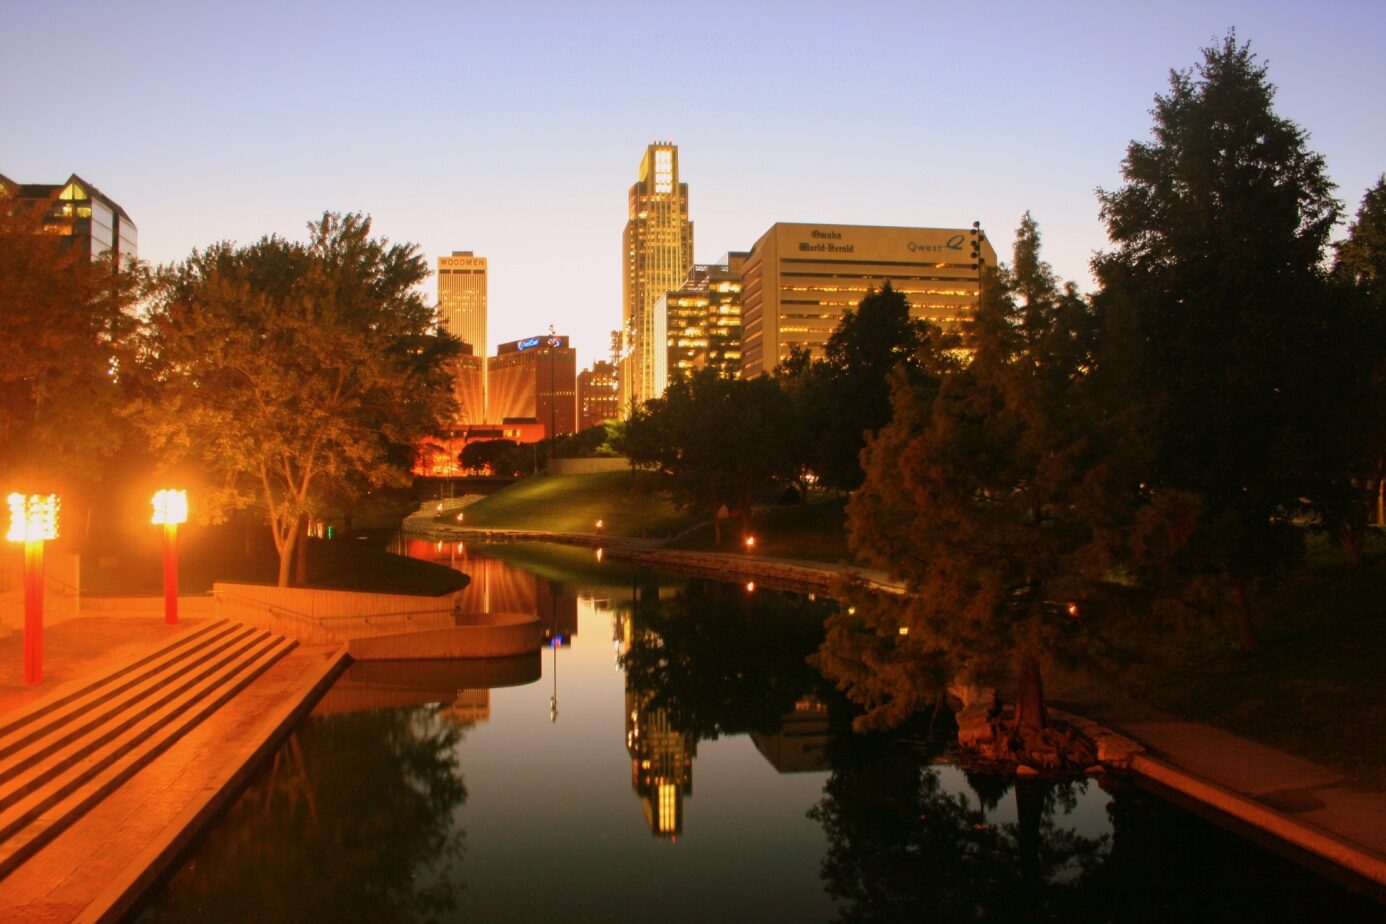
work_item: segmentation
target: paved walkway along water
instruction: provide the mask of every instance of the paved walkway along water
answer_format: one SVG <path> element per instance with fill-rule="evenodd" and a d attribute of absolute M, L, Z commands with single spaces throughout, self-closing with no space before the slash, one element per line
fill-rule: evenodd
<path fill-rule="evenodd" d="M 144 888 L 158 876 L 203 825 L 245 782 L 258 759 L 268 755 L 345 662 L 345 650 L 334 646 L 297 646 L 271 663 L 266 669 L 0 880 L 0 922 L 51 922 L 119 920 Z M 216 630 L 211 617 L 185 619 L 176 627 L 165 626 L 160 616 L 83 617 L 51 628 L 45 634 L 45 685 L 24 688 L 20 674 L 22 640 L 18 634 L 0 640 L 0 722 L 44 707 L 44 697 L 62 697 L 86 681 L 104 675 L 182 637 Z"/>

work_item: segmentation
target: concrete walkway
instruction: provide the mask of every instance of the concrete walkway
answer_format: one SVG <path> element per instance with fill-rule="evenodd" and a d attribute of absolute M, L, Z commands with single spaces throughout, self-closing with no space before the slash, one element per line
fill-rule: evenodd
<path fill-rule="evenodd" d="M 240 790 L 262 758 L 270 754 L 346 664 L 344 648 L 299 645 L 0 882 L 0 922 L 23 922 L 116 921 L 129 910 L 144 888 L 157 879 L 210 818 Z M 50 628 L 45 634 L 45 683 L 38 688 L 24 687 L 19 669 L 21 638 L 0 639 L 0 711 L 14 710 L 110 670 L 207 622 L 208 616 L 180 620 L 179 626 L 165 626 L 161 616 L 82 617 Z"/>
<path fill-rule="evenodd" d="M 1103 696 L 1099 699 L 1085 697 L 1086 701 L 1064 703 L 1064 707 L 1142 743 L 1147 752 L 1131 758 L 1131 772 L 1262 830 L 1291 845 L 1344 868 L 1375 885 L 1378 898 L 1386 897 L 1386 792 L 1365 787 L 1346 774 L 1204 724 L 1182 720 L 1144 705 Z"/>

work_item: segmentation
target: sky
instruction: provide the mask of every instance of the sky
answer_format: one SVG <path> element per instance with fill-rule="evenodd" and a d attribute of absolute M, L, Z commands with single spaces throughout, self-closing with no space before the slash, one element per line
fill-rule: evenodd
<path fill-rule="evenodd" d="M 1094 191 L 1118 187 L 1126 145 L 1150 135 L 1153 97 L 1167 89 L 1170 69 L 1188 69 L 1232 27 L 1268 67 L 1278 112 L 1309 132 L 1309 148 L 1323 154 L 1348 218 L 1386 166 L 1386 2 L 1049 2 L 757 2 L 678 4 L 588 2 L 421 3 L 0 0 L 0 172 L 20 183 L 59 183 L 76 172 L 124 207 L 139 228 L 140 257 L 159 265 L 216 241 L 250 242 L 271 233 L 302 240 L 307 222 L 328 210 L 367 212 L 377 235 L 417 245 L 431 265 L 455 249 L 489 258 L 489 346 L 554 329 L 571 337 L 582 365 L 604 357 L 621 312 L 621 237 L 629 189 L 646 145 L 664 139 L 678 144 L 700 263 L 749 246 L 776 221 L 984 228 L 1004 261 L 1024 211 L 1038 219 L 1046 257 L 1060 275 L 1090 291 L 1089 260 L 1107 244 Z"/>

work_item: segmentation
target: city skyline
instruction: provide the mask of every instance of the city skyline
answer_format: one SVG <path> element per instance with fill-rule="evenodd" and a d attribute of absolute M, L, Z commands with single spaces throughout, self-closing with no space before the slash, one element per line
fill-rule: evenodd
<path fill-rule="evenodd" d="M 1309 148 L 1323 154 L 1348 216 L 1386 165 L 1386 127 L 1369 115 L 1386 82 L 1374 45 L 1386 22 L 1380 4 L 1339 2 L 1307 15 L 1298 4 L 1169 4 L 1136 12 L 1072 3 L 1061 12 L 1006 4 L 981 19 L 974 11 L 878 2 L 849 10 L 812 2 L 781 8 L 708 7 L 685 31 L 717 27 L 715 42 L 673 43 L 657 70 L 635 61 L 627 49 L 656 26 L 611 3 L 580 10 L 465 9 L 418 3 L 384 12 L 368 5 L 318 9 L 251 5 L 239 16 L 169 4 L 117 9 L 76 2 L 9 9 L 0 55 L 0 170 L 18 183 L 57 183 L 76 172 L 121 204 L 139 227 L 141 257 L 165 264 L 222 239 L 248 243 L 270 232 L 302 240 L 305 224 L 327 210 L 368 212 L 378 234 L 417 244 L 430 265 L 461 247 L 489 257 L 491 319 L 484 351 L 552 324 L 571 333 L 581 367 L 608 355 L 609 332 L 620 325 L 622 196 L 640 151 L 657 138 L 676 143 L 698 233 L 693 262 L 708 263 L 730 250 L 744 250 L 777 221 L 955 228 L 979 220 L 1004 261 L 1021 214 L 1034 212 L 1055 270 L 1090 291 L 1088 258 L 1106 243 L 1093 190 L 1115 187 L 1127 143 L 1149 137 L 1149 108 L 1173 69 L 1187 69 L 1232 26 L 1258 55 L 1279 91 L 1275 109 L 1310 133 Z M 85 50 L 82 67 L 52 68 L 68 53 L 72 22 L 103 39 Z M 462 57 L 448 43 L 460 28 L 472 36 Z M 451 118 L 441 100 L 462 99 Z"/>

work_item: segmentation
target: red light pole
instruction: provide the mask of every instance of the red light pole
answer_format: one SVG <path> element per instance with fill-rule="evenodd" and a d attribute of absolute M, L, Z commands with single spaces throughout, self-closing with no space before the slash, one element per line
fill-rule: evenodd
<path fill-rule="evenodd" d="M 152 500 L 154 510 L 151 523 L 163 526 L 163 584 L 165 604 L 165 622 L 170 626 L 178 623 L 178 582 L 177 525 L 187 521 L 187 499 L 185 490 L 165 489 L 156 492 Z"/>
<path fill-rule="evenodd" d="M 24 683 L 30 685 L 42 683 L 43 616 L 44 594 L 43 545 L 46 540 L 57 538 L 57 515 L 60 503 L 56 495 L 24 495 L 13 493 L 8 496 L 11 523 L 7 538 L 11 541 L 24 542 L 24 582 L 25 604 L 24 653 Z"/>

